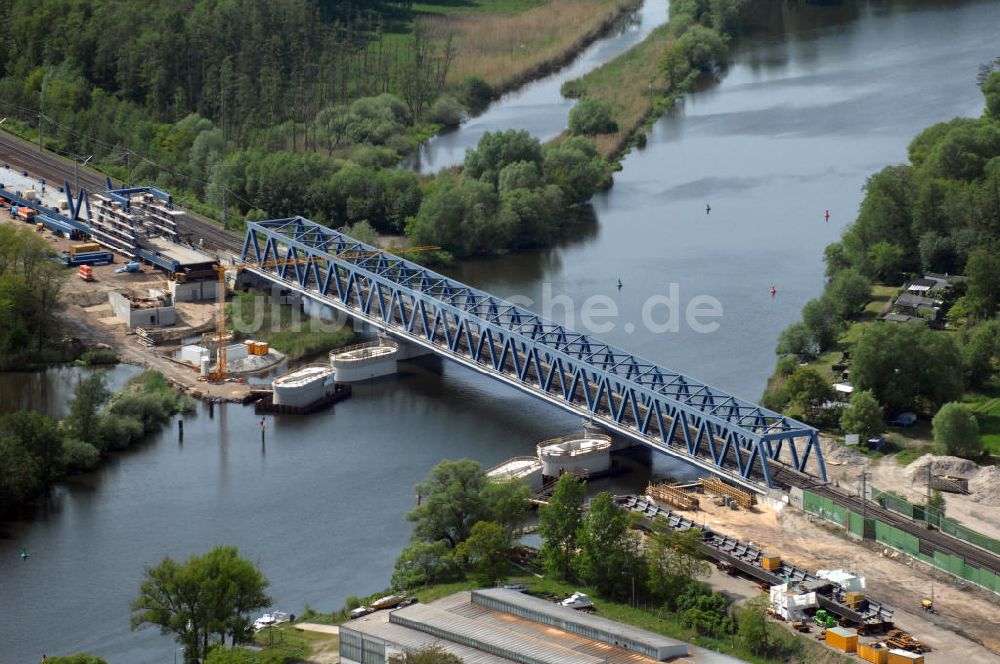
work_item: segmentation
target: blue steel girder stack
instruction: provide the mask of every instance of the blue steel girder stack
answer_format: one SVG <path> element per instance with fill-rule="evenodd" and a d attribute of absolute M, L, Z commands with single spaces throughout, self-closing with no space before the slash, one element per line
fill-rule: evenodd
<path fill-rule="evenodd" d="M 368 322 L 401 339 L 413 342 L 564 408 L 593 419 L 612 430 L 755 490 L 774 486 L 773 461 L 826 482 L 826 472 L 816 429 L 727 393 L 542 318 L 529 311 L 301 217 L 258 222 L 248 222 L 241 258 L 246 263 L 267 263 L 269 267 L 247 269 L 302 291 L 315 299 Z M 814 471 L 807 464 L 811 455 L 815 460 Z"/>

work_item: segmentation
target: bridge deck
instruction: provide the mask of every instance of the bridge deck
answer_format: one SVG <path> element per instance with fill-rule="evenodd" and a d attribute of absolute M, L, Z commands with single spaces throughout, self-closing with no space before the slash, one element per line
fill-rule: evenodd
<path fill-rule="evenodd" d="M 292 218 L 248 223 L 241 259 L 250 264 L 263 262 L 267 265 L 252 271 L 292 286 L 320 301 L 373 324 L 402 339 L 411 341 L 586 417 L 596 418 L 613 430 L 754 489 L 772 486 L 771 462 L 777 461 L 808 474 L 810 455 L 815 457 L 815 477 L 827 480 L 816 429 L 782 415 L 543 318 L 527 310 L 303 218 Z"/>

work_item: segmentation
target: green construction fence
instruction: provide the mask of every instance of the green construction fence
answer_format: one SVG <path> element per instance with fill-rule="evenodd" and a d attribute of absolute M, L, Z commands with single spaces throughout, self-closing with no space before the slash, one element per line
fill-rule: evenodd
<path fill-rule="evenodd" d="M 961 558 L 934 550 L 932 556 L 920 552 L 919 539 L 915 536 L 882 522 L 834 505 L 831 499 L 803 490 L 803 507 L 805 511 L 845 528 L 853 534 L 866 539 L 872 539 L 884 545 L 894 548 L 937 568 L 994 592 L 1000 593 L 1000 577 L 989 570 L 981 569 L 969 565 Z M 883 494 L 895 500 L 888 501 L 895 506 L 898 498 L 889 494 Z M 923 517 L 923 509 L 909 511 L 912 516 L 915 511 Z M 954 524 L 950 520 L 941 518 L 941 524 Z M 980 537 L 985 537 L 960 526 L 958 527 Z M 996 540 L 985 539 L 996 544 Z"/>

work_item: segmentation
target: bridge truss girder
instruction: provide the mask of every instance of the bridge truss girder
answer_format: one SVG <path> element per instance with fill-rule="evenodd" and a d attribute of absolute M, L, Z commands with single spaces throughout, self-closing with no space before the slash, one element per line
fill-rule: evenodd
<path fill-rule="evenodd" d="M 269 266 L 251 270 L 296 287 L 311 296 L 388 331 L 585 416 L 596 418 L 618 431 L 655 448 L 755 489 L 773 486 L 772 461 L 780 461 L 806 474 L 810 455 L 815 457 L 818 480 L 827 481 L 817 431 L 810 427 L 547 320 L 517 306 L 300 217 L 249 223 L 240 259 Z"/>

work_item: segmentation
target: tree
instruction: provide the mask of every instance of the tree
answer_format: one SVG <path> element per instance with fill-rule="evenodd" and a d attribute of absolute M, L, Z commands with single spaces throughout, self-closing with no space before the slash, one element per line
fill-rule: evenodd
<path fill-rule="evenodd" d="M 767 619 L 767 610 L 769 606 L 769 599 L 762 594 L 746 601 L 737 614 L 738 632 L 742 645 L 755 655 L 765 656 L 770 653 L 776 640 L 773 630 Z"/>
<path fill-rule="evenodd" d="M 997 311 L 1000 304 L 1000 255 L 994 250 L 982 248 L 973 251 L 969 256 L 965 271 L 968 278 L 966 298 L 973 314 L 980 319 L 986 319 L 992 317 Z"/>
<path fill-rule="evenodd" d="M 1000 71 L 993 71 L 986 80 L 981 87 L 986 103 L 986 113 L 995 119 L 1000 118 Z"/>
<path fill-rule="evenodd" d="M 696 582 L 688 585 L 685 590 L 677 599 L 677 607 L 680 613 L 681 619 L 684 624 L 695 629 L 698 634 L 719 637 L 731 634 L 734 628 L 733 622 L 728 612 L 729 602 L 723 594 L 713 591 L 706 583 Z"/>
<path fill-rule="evenodd" d="M 481 180 L 492 185 L 494 189 L 498 186 L 499 175 L 505 166 L 519 162 L 542 163 L 542 147 L 540 141 L 523 130 L 509 130 L 501 132 L 486 132 L 480 140 L 476 148 L 467 152 L 465 160 L 464 173 L 466 177 Z"/>
<path fill-rule="evenodd" d="M 516 479 L 505 480 L 499 479 L 490 479 L 483 488 L 482 495 L 490 516 L 490 520 L 501 525 L 509 544 L 513 541 L 516 533 L 528 520 L 531 514 L 531 503 L 532 493 L 530 488 L 524 481 Z"/>
<path fill-rule="evenodd" d="M 983 445 L 980 436 L 979 426 L 975 417 L 963 404 L 956 402 L 951 402 L 943 405 L 934 417 L 932 422 L 934 441 L 943 449 L 946 454 L 970 458 L 977 458 L 983 453 Z"/>
<path fill-rule="evenodd" d="M 544 160 L 543 169 L 546 183 L 559 186 L 566 204 L 581 205 L 590 199 L 605 177 L 606 164 L 597 152 L 595 145 L 588 138 L 576 136 L 556 144 L 547 144 L 543 149 Z"/>
<path fill-rule="evenodd" d="M 692 25 L 684 33 L 677 42 L 685 54 L 692 68 L 704 71 L 709 71 L 726 59 L 727 49 L 725 39 L 716 32 L 706 27 L 699 25 Z"/>
<path fill-rule="evenodd" d="M 33 411 L 17 411 L 0 418 L 0 432 L 18 439 L 23 448 L 31 458 L 39 480 L 44 486 L 62 477 L 65 465 L 65 457 L 63 436 L 53 420 Z"/>
<path fill-rule="evenodd" d="M 848 268 L 838 272 L 828 286 L 824 297 L 832 302 L 835 313 L 842 319 L 849 319 L 858 316 L 871 298 L 872 283 L 857 270 L 853 268 Z"/>
<path fill-rule="evenodd" d="M 510 546 L 507 533 L 499 523 L 488 521 L 480 521 L 475 524 L 468 539 L 458 545 L 455 552 L 457 558 L 464 560 L 471 567 L 475 580 L 483 586 L 495 586 L 506 578 L 509 565 L 508 559 Z"/>
<path fill-rule="evenodd" d="M 205 660 L 203 664 L 284 664 L 285 658 L 281 652 L 255 652 L 246 648 L 217 646 L 213 647 Z"/>
<path fill-rule="evenodd" d="M 444 539 L 433 542 L 414 542 L 404 549 L 396 560 L 391 582 L 393 588 L 403 590 L 453 580 L 460 577 L 460 569 L 455 559 L 454 552 L 449 542 Z"/>
<path fill-rule="evenodd" d="M 884 413 L 873 393 L 869 390 L 855 390 L 851 396 L 849 407 L 842 412 L 840 423 L 841 429 L 847 434 L 859 434 L 862 440 L 866 440 L 870 437 L 884 430 Z"/>
<path fill-rule="evenodd" d="M 787 379 L 786 388 L 789 399 L 791 403 L 801 409 L 807 418 L 814 419 L 818 416 L 824 404 L 832 400 L 835 396 L 835 392 L 831 384 L 814 368 L 810 366 L 798 366 Z"/>
<path fill-rule="evenodd" d="M 675 43 L 666 48 L 662 65 L 669 90 L 677 90 L 686 82 L 691 72 L 691 65 L 685 52 L 679 44 Z"/>
<path fill-rule="evenodd" d="M 696 528 L 692 528 L 682 531 L 675 531 L 664 524 L 654 524 L 655 529 L 648 539 L 646 553 L 649 592 L 663 602 L 669 610 L 676 610 L 678 599 L 688 585 L 696 582 L 698 578 L 710 576 L 711 568 L 705 560 L 700 545 L 703 538 L 702 531 Z"/>
<path fill-rule="evenodd" d="M 443 647 L 437 644 L 433 644 L 416 649 L 409 649 L 402 655 L 396 655 L 392 656 L 387 660 L 389 664 L 463 664 L 463 660 L 457 656 L 444 650 Z"/>
<path fill-rule="evenodd" d="M 775 352 L 780 355 L 790 355 L 802 360 L 813 359 L 816 355 L 816 349 L 811 332 L 802 321 L 791 324 L 780 333 Z"/>
<path fill-rule="evenodd" d="M 996 359 L 1000 353 L 1000 319 L 994 319 L 973 327 L 967 335 L 961 348 L 965 378 L 967 385 L 971 388 L 983 388 L 995 372 L 995 366 Z"/>
<path fill-rule="evenodd" d="M 841 327 L 841 321 L 837 313 L 837 306 L 828 295 L 810 300 L 802 308 L 802 321 L 809 332 L 814 346 L 822 353 L 834 346 Z"/>
<path fill-rule="evenodd" d="M 454 546 L 468 537 L 475 522 L 489 518 L 487 507 L 481 495 L 487 481 L 478 463 L 467 459 L 456 461 L 444 460 L 433 468 L 428 479 L 415 487 L 421 498 L 420 505 L 407 515 L 407 519 L 415 522 L 414 536 L 427 541 L 446 540 Z"/>
<path fill-rule="evenodd" d="M 73 399 L 70 406 L 70 413 L 66 420 L 66 424 L 69 434 L 77 439 L 92 445 L 99 450 L 104 449 L 100 433 L 100 410 L 107 400 L 110 394 L 106 386 L 106 375 L 104 371 L 95 371 L 85 376 L 78 378 Z"/>
<path fill-rule="evenodd" d="M 184 564 L 165 557 L 157 566 L 146 567 L 138 598 L 132 604 L 131 626 L 133 630 L 143 625 L 157 625 L 163 634 L 172 633 L 185 648 L 185 659 L 190 664 L 201 661 L 208 653 L 210 635 L 216 634 L 223 638 L 227 634 L 243 635 L 249 623 L 248 613 L 269 605 L 271 600 L 265 593 L 268 582 L 252 563 L 240 558 L 236 547 L 219 547 L 202 556 L 192 556 Z"/>
<path fill-rule="evenodd" d="M 958 348 L 951 336 L 934 332 L 921 323 L 908 324 L 876 323 L 867 326 L 852 350 L 852 380 L 856 389 L 870 390 L 885 407 L 896 412 L 922 405 L 934 410 L 945 402 L 959 399 L 963 389 L 962 360 Z"/>
<path fill-rule="evenodd" d="M 468 108 L 471 113 L 476 114 L 484 110 L 489 104 L 492 99 L 494 93 L 492 88 L 489 83 L 480 77 L 476 76 L 468 76 L 460 82 L 456 93 L 460 101 Z"/>
<path fill-rule="evenodd" d="M 49 657 L 45 660 L 45 664 L 107 664 L 106 660 L 96 656 L 86 653 L 78 653 L 73 655 Z"/>
<path fill-rule="evenodd" d="M 572 579 L 572 560 L 577 546 L 577 534 L 582 524 L 582 513 L 585 494 L 585 483 L 568 473 L 560 477 L 547 504 L 543 505 L 539 508 L 539 532 L 543 541 L 541 551 L 546 572 L 564 579 Z"/>
<path fill-rule="evenodd" d="M 638 539 L 630 530 L 629 514 L 622 508 L 615 504 L 613 496 L 608 492 L 601 492 L 592 501 L 577 535 L 579 551 L 573 561 L 573 566 L 580 580 L 593 587 L 606 596 L 620 600 L 629 596 L 630 589 L 638 581 L 645 577 Z M 636 579 L 636 574 L 642 574 L 641 579 Z"/>
<path fill-rule="evenodd" d="M 571 109 L 568 119 L 568 129 L 572 135 L 589 135 L 617 132 L 618 125 L 614 122 L 611 105 L 607 101 L 594 97 L 584 97 Z"/>

